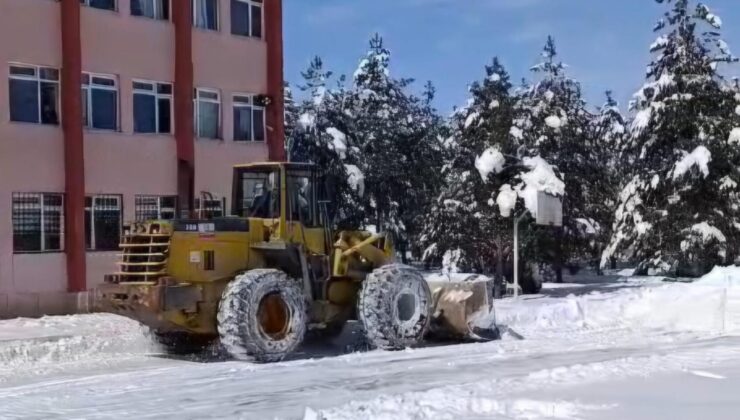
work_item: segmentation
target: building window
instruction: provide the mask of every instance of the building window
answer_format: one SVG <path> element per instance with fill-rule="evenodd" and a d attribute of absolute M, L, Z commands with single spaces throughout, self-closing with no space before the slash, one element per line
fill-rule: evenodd
<path fill-rule="evenodd" d="M 111 10 L 116 10 L 115 5 L 115 0 L 80 0 L 80 3 L 87 6 L 100 9 Z"/>
<path fill-rule="evenodd" d="M 59 121 L 59 71 L 53 68 L 21 65 L 11 65 L 9 72 L 9 104 L 11 121 L 58 125 Z"/>
<path fill-rule="evenodd" d="M 177 196 L 157 196 L 137 195 L 135 199 L 136 222 L 143 222 L 157 220 L 175 220 L 177 212 Z"/>
<path fill-rule="evenodd" d="M 63 223 L 63 208 L 64 196 L 60 194 L 30 193 L 12 193 L 13 252 L 23 253 L 59 251 L 63 249 L 62 229 Z"/>
<path fill-rule="evenodd" d="M 119 249 L 121 230 L 122 210 L 121 201 L 121 196 L 115 195 L 94 195 L 85 198 L 85 237 L 87 250 L 106 251 L 110 251 Z"/>
<path fill-rule="evenodd" d="M 232 34 L 260 38 L 262 37 L 263 15 L 263 0 L 231 0 L 231 28 Z"/>
<path fill-rule="evenodd" d="M 196 212 L 198 218 L 209 219 L 224 217 L 225 215 L 224 209 L 226 208 L 225 198 L 218 198 L 210 196 L 206 198 L 196 198 L 194 203 Z"/>
<path fill-rule="evenodd" d="M 193 0 L 193 22 L 195 27 L 217 31 L 218 29 L 218 0 Z"/>
<path fill-rule="evenodd" d="M 131 14 L 134 16 L 138 16 L 161 20 L 168 20 L 170 12 L 170 0 L 131 0 Z"/>
<path fill-rule="evenodd" d="M 201 89 L 196 89 L 195 94 L 195 117 L 196 133 L 198 138 L 220 139 L 220 125 L 221 115 L 220 94 L 217 90 Z"/>
<path fill-rule="evenodd" d="M 246 95 L 235 95 L 233 99 L 234 141 L 265 141 L 265 107 L 256 104 L 254 96 Z"/>
<path fill-rule="evenodd" d="M 133 81 L 134 133 L 150 133 L 171 134 L 172 109 L 172 85 L 168 83 L 162 83 L 142 81 Z"/>
<path fill-rule="evenodd" d="M 116 78 L 112 76 L 92 74 L 84 73 L 82 77 L 82 104 L 83 124 L 85 127 L 104 130 L 117 130 L 118 126 L 118 86 Z"/>

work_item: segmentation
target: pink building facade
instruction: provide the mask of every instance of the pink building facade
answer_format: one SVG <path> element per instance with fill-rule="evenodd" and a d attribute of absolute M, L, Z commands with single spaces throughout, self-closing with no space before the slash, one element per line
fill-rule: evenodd
<path fill-rule="evenodd" d="M 0 83 L 0 317 L 30 316 L 84 312 L 89 308 L 89 291 L 102 282 L 104 274 L 116 271 L 117 246 L 123 223 L 151 218 L 170 218 L 201 213 L 229 215 L 232 164 L 283 158 L 282 99 L 282 0 L 1 0 L 0 5 L 0 67 L 5 80 Z"/>

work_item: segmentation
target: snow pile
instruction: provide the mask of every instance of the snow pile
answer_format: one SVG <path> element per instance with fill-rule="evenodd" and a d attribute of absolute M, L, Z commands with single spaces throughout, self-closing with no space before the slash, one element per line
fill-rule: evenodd
<path fill-rule="evenodd" d="M 555 328 L 559 331 L 601 328 L 626 328 L 632 331 L 659 330 L 674 332 L 700 332 L 714 334 L 740 334 L 740 267 L 717 268 L 694 283 L 688 284 L 660 284 L 648 287 L 626 288 L 611 292 L 595 292 L 581 296 L 570 295 L 565 298 L 543 298 L 545 300 L 520 302 L 504 301 L 497 305 L 496 316 L 499 323 L 510 327 L 527 337 L 546 335 L 549 329 Z"/>
<path fill-rule="evenodd" d="M 500 150 L 496 147 L 492 147 L 487 149 L 479 156 L 475 159 L 475 167 L 485 182 L 491 173 L 496 174 L 502 171 L 506 162 L 504 157 Z"/>
<path fill-rule="evenodd" d="M 702 173 L 706 178 L 709 174 L 709 170 L 708 165 L 711 161 L 711 153 L 705 146 L 699 146 L 690 153 L 686 154 L 679 162 L 677 162 L 673 171 L 673 180 L 679 179 L 680 177 L 684 175 L 694 166 L 698 167 Z"/>
<path fill-rule="evenodd" d="M 136 355 L 152 354 L 162 352 L 149 336 L 148 329 L 134 321 L 114 315 L 102 314 L 88 315 L 60 316 L 31 319 L 22 318 L 0 321 L 0 382 L 2 382 L 2 372 L 9 371 L 27 372 L 32 370 L 42 372 L 48 369 L 58 368 L 60 364 L 77 361 L 94 361 Z"/>
<path fill-rule="evenodd" d="M 365 188 L 365 179 L 364 175 L 360 169 L 355 165 L 345 164 L 345 168 L 347 172 L 348 176 L 348 182 L 351 188 L 358 193 L 359 196 L 363 196 Z"/>

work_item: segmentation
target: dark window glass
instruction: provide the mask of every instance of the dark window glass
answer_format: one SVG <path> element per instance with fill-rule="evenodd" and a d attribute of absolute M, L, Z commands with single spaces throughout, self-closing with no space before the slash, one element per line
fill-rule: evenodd
<path fill-rule="evenodd" d="M 39 82 L 26 80 L 9 79 L 10 115 L 11 121 L 37 123 L 39 122 Z"/>
<path fill-rule="evenodd" d="M 92 127 L 98 129 L 113 130 L 117 129 L 117 117 L 118 113 L 117 108 L 117 92 L 115 91 L 94 88 L 91 90 L 92 108 Z"/>
<path fill-rule="evenodd" d="M 134 131 L 137 133 L 156 133 L 156 100 L 155 96 L 146 94 L 134 94 Z"/>
<path fill-rule="evenodd" d="M 251 8 L 251 15 L 252 37 L 262 38 L 262 6 L 252 5 Z"/>
<path fill-rule="evenodd" d="M 255 108 L 253 116 L 254 120 L 254 141 L 264 141 L 265 139 L 264 113 L 264 109 L 259 108 Z"/>
<path fill-rule="evenodd" d="M 115 0 L 89 0 L 89 6 L 92 7 L 102 9 L 111 10 L 115 10 Z"/>
<path fill-rule="evenodd" d="M 204 138 L 219 139 L 219 115 L 220 105 L 216 103 L 201 101 L 199 103 L 199 117 L 198 121 L 199 133 L 199 137 Z"/>
<path fill-rule="evenodd" d="M 231 0 L 231 26 L 232 34 L 246 36 L 250 36 L 250 31 L 249 4 L 245 2 L 237 0 Z"/>
<path fill-rule="evenodd" d="M 86 242 L 87 248 L 92 250 L 109 251 L 118 249 L 120 241 L 121 215 L 121 201 L 120 196 L 95 196 L 93 197 L 86 197 L 86 222 L 85 226 Z"/>
<path fill-rule="evenodd" d="M 217 12 L 218 14 L 217 0 L 193 0 L 194 4 L 194 23 L 196 27 L 212 30 L 218 30 L 218 19 Z"/>
<path fill-rule="evenodd" d="M 252 134 L 252 107 L 234 107 L 234 141 L 250 141 L 253 139 Z"/>
<path fill-rule="evenodd" d="M 40 83 L 41 107 L 41 124 L 59 124 L 59 116 L 57 110 L 58 105 L 59 87 L 58 83 L 42 82 Z"/>
<path fill-rule="evenodd" d="M 131 0 L 131 14 L 135 16 L 139 16 L 162 20 L 169 20 L 169 0 Z"/>
<path fill-rule="evenodd" d="M 62 249 L 62 239 L 63 201 L 62 194 L 13 193 L 12 200 L 12 215 L 14 252 L 22 253 L 27 252 L 58 251 Z"/>
<path fill-rule="evenodd" d="M 159 125 L 158 132 L 163 134 L 167 134 L 171 133 L 171 100 L 168 98 L 158 98 L 158 112 L 159 110 L 158 119 Z"/>

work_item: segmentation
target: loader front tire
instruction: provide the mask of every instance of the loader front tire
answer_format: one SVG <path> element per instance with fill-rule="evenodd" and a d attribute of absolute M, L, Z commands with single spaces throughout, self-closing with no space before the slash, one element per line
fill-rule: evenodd
<path fill-rule="evenodd" d="M 282 360 L 302 343 L 306 333 L 307 317 L 306 302 L 299 283 L 280 270 L 258 269 L 239 275 L 226 287 L 219 306 L 218 319 L 218 329 L 222 345 L 233 358 L 240 360 L 252 360 L 260 362 L 276 362 Z"/>
<path fill-rule="evenodd" d="M 377 348 L 385 350 L 400 350 L 420 343 L 428 329 L 431 317 L 432 296 L 428 285 L 421 274 L 411 267 L 395 264 L 379 268 L 369 274 L 364 282 L 360 295 L 358 313 L 370 344 Z"/>

